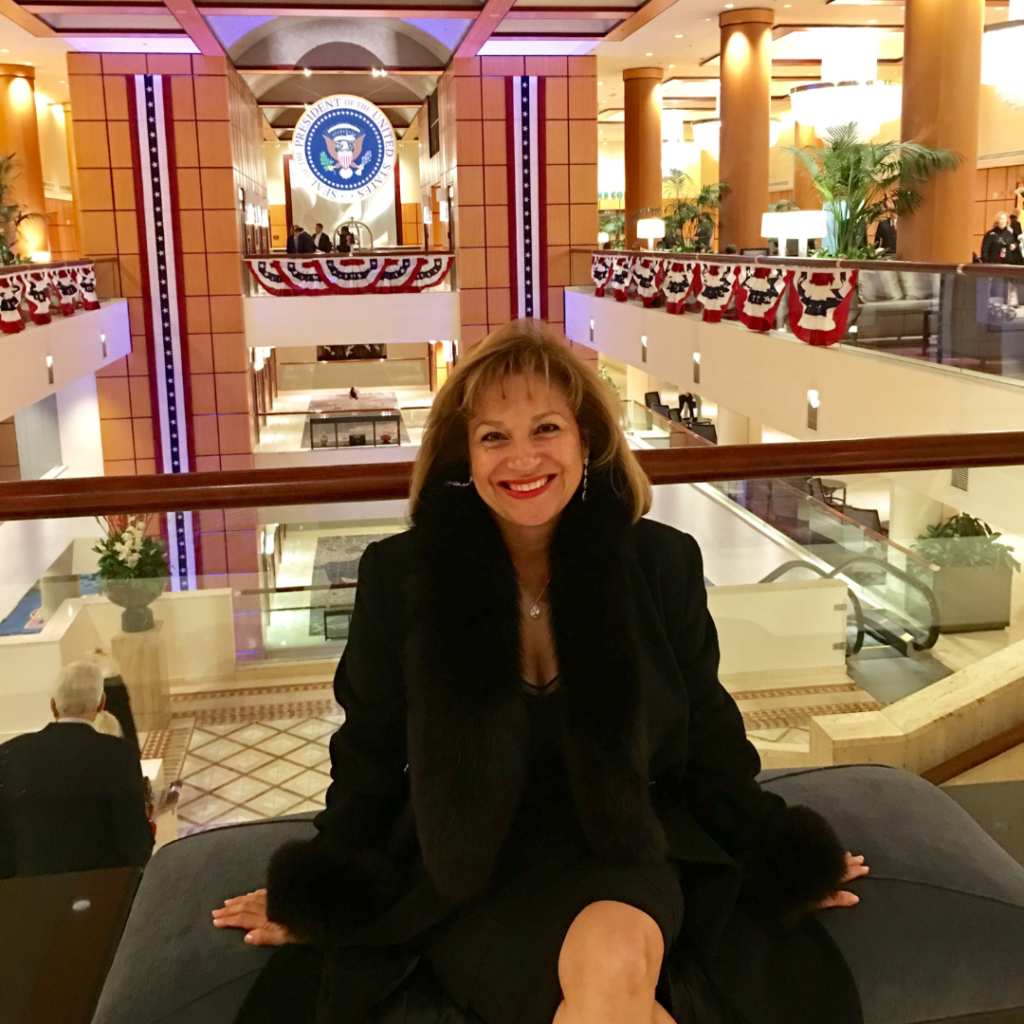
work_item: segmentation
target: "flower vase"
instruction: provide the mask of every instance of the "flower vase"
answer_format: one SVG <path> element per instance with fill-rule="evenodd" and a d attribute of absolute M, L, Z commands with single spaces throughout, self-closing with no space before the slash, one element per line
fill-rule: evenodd
<path fill-rule="evenodd" d="M 124 609 L 121 618 L 122 630 L 126 633 L 139 633 L 152 629 L 154 625 L 154 617 L 150 606 L 165 589 L 169 579 L 162 577 L 155 578 L 117 579 L 103 580 L 100 592 L 112 602 Z"/>

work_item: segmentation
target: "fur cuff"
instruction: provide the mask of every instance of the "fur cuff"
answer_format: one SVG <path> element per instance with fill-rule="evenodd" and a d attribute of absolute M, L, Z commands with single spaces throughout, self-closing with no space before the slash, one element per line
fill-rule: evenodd
<path fill-rule="evenodd" d="M 837 891 L 846 872 L 846 852 L 830 824 L 820 814 L 805 806 L 798 805 L 788 807 L 764 845 L 756 851 L 745 880 L 745 895 L 760 915 L 774 919 L 785 925 L 794 925 L 804 913 Z"/>
<path fill-rule="evenodd" d="M 384 887 L 384 866 L 368 856 L 339 858 L 330 853 L 320 837 L 306 842 L 290 842 L 279 848 L 270 859 L 267 880 L 267 914 L 269 919 L 286 927 L 300 941 L 322 943 L 345 934 L 370 921 L 381 912 Z"/>

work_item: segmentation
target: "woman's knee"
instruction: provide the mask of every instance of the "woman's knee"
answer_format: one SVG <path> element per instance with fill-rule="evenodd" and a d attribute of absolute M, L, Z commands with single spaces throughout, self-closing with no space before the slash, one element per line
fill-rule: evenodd
<path fill-rule="evenodd" d="M 559 963 L 559 970 L 564 990 L 575 985 L 585 986 L 592 991 L 597 988 L 624 993 L 653 991 L 659 975 L 664 952 L 664 942 L 659 926 L 649 915 L 629 905 L 612 901 L 601 901 L 589 905 L 573 920 L 563 943 Z"/>

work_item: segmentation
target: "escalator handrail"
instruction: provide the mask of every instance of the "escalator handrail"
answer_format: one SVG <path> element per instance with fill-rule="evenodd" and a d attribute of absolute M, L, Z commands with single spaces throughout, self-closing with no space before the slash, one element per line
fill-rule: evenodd
<path fill-rule="evenodd" d="M 773 582 L 786 573 L 797 568 L 807 568 L 824 578 L 832 578 L 832 576 L 813 563 L 803 560 L 793 560 L 782 564 L 762 579 L 760 583 L 769 583 Z M 862 605 L 858 597 L 851 588 L 847 587 L 848 594 L 852 602 L 857 630 L 857 638 L 852 648 L 847 651 L 847 657 L 857 654 L 862 649 L 865 633 L 865 623 Z"/>

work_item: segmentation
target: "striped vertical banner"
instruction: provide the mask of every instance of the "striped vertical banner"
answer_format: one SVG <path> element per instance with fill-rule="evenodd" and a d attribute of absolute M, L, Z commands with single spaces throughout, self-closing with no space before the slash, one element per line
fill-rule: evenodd
<path fill-rule="evenodd" d="M 547 299 L 545 163 L 544 80 L 535 76 L 510 76 L 507 81 L 507 148 L 509 209 L 510 282 L 513 316 L 547 318 Z"/>
<path fill-rule="evenodd" d="M 136 202 L 139 237 L 143 297 L 149 345 L 150 379 L 156 411 L 156 458 L 158 471 L 176 473 L 191 471 L 189 421 L 187 409 L 185 351 L 181 297 L 183 293 L 174 175 L 176 170 L 170 136 L 169 92 L 161 75 L 135 75 L 130 83 L 131 126 L 135 156 Z M 168 557 L 173 591 L 196 588 L 195 541 L 191 511 L 166 513 Z"/>

